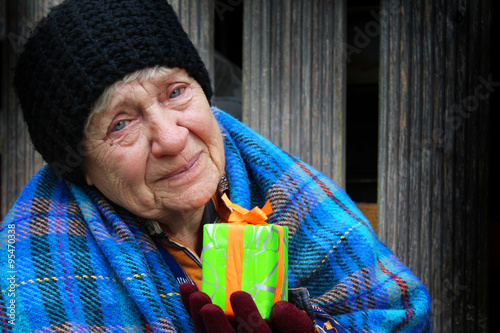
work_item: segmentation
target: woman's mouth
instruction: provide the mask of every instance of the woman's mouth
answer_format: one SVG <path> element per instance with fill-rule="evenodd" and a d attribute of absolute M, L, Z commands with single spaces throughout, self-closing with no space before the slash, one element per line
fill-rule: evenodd
<path fill-rule="evenodd" d="M 190 160 L 185 164 L 173 171 L 164 176 L 159 179 L 160 181 L 167 180 L 174 180 L 174 179 L 182 177 L 182 175 L 188 173 L 192 170 L 198 165 L 198 161 L 200 160 L 201 153 L 197 154 L 199 155 L 196 155 Z"/>

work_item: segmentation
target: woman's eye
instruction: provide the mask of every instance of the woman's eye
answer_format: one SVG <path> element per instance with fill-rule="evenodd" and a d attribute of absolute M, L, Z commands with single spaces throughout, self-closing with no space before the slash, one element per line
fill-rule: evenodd
<path fill-rule="evenodd" d="M 182 93 L 183 89 L 179 88 L 177 89 L 176 89 L 170 94 L 170 98 L 175 98 L 177 97 Z"/>
<path fill-rule="evenodd" d="M 129 122 L 130 121 L 123 120 L 121 121 L 120 121 L 114 125 L 113 130 L 114 131 L 119 131 L 123 129 Z"/>

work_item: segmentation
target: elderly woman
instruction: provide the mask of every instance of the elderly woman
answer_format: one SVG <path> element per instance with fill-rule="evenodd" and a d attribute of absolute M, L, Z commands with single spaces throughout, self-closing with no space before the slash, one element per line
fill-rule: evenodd
<path fill-rule="evenodd" d="M 211 105 L 212 89 L 208 73 L 170 6 L 163 0 L 68 0 L 53 8 L 35 30 L 18 61 L 14 82 L 33 144 L 48 163 L 28 184 L 2 224 L 0 313 L 3 331 L 27 332 L 78 331 L 141 332 L 226 332 L 234 329 L 259 332 L 323 331 L 429 331 L 429 296 L 424 286 L 377 238 L 369 223 L 341 189 L 319 172 L 273 145 L 233 118 Z M 204 224 L 225 222 L 230 210 L 220 198 L 225 192 L 235 204 L 248 208 L 261 207 L 269 200 L 273 210 L 267 222 L 289 227 L 289 301 L 276 302 L 269 323 L 247 316 L 256 309 L 253 300 L 245 292 L 235 292 L 231 300 L 237 320 L 230 322 L 201 290 L 201 229 Z"/>

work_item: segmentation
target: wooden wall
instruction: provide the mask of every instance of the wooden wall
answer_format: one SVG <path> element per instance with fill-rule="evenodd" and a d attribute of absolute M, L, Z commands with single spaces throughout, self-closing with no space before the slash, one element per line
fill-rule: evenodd
<path fill-rule="evenodd" d="M 184 0 L 171 0 L 169 2 L 178 15 L 178 17 L 193 43 L 196 47 L 210 74 L 213 80 L 214 64 L 214 7 L 215 1 Z"/>
<path fill-rule="evenodd" d="M 243 121 L 258 132 L 281 147 L 316 167 L 345 188 L 345 110 L 346 64 L 342 46 L 345 44 L 346 22 L 346 1 L 259 0 L 261 1 L 244 1 L 243 78 Z"/>
<path fill-rule="evenodd" d="M 487 288 L 487 235 L 488 221 L 486 213 L 488 174 L 488 100 L 492 92 L 489 53 L 490 2 L 486 0 L 470 1 L 417 1 L 383 0 L 381 13 L 382 27 L 381 35 L 379 165 L 379 215 L 378 232 L 380 237 L 412 270 L 428 288 L 432 298 L 433 329 L 437 332 L 485 332 L 488 324 Z"/>
<path fill-rule="evenodd" d="M 2 156 L 1 175 L 1 197 L 0 216 L 4 216 L 13 204 L 23 187 L 42 166 L 43 161 L 40 155 L 35 152 L 31 143 L 26 126 L 23 120 L 21 111 L 11 85 L 16 56 L 22 49 L 22 45 L 37 21 L 47 13 L 50 7 L 60 2 L 61 0 L 44 1 L 36 0 L 8 0 L 3 3 L 5 10 L 4 16 L 5 28 L 5 37 L 1 40 L 2 46 L 2 57 L 1 84 L 2 88 L 1 133 L 1 152 Z"/>

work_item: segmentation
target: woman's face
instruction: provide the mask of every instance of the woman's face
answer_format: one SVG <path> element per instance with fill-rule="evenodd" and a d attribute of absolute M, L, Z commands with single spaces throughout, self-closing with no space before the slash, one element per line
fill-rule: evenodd
<path fill-rule="evenodd" d="M 87 182 L 94 185 L 110 200 L 141 217 L 163 221 L 177 215 L 196 211 L 203 207 L 215 193 L 224 170 L 224 150 L 221 132 L 202 88 L 184 69 L 168 69 L 165 73 L 157 71 L 151 78 L 141 82 L 137 79 L 128 83 L 120 84 L 112 93 L 109 105 L 104 111 L 93 116 L 90 122 L 87 136 L 84 140 L 85 154 L 83 164 Z"/>

